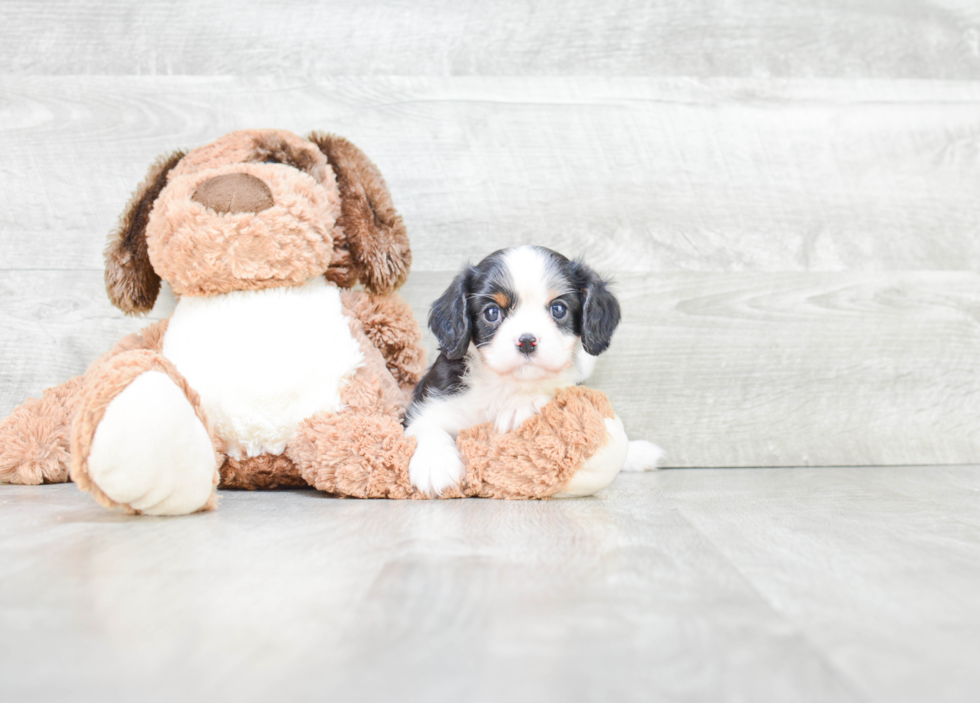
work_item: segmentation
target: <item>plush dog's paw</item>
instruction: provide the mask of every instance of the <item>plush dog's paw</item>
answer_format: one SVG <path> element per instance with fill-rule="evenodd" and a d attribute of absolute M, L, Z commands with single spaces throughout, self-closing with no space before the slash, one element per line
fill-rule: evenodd
<path fill-rule="evenodd" d="M 139 376 L 110 402 L 94 434 L 88 459 L 88 472 L 92 481 L 112 500 L 149 515 L 176 515 L 192 513 L 203 507 L 212 494 L 216 460 L 214 449 L 208 432 L 184 394 L 164 372 L 148 371 Z"/>
<path fill-rule="evenodd" d="M 657 469 L 659 464 L 665 456 L 665 451 L 658 446 L 648 441 L 642 440 L 629 441 L 625 464 L 621 467 L 623 472 L 639 472 Z"/>
<path fill-rule="evenodd" d="M 617 417 L 603 419 L 607 433 L 605 444 L 594 454 L 583 462 L 579 469 L 554 497 L 559 498 L 578 497 L 592 495 L 611 483 L 621 471 L 627 456 L 629 443 L 621 418 Z"/>
<path fill-rule="evenodd" d="M 446 433 L 425 433 L 417 436 L 417 445 L 409 465 L 409 476 L 412 486 L 431 497 L 439 496 L 449 488 L 460 483 L 464 473 L 464 467 L 454 439 Z"/>

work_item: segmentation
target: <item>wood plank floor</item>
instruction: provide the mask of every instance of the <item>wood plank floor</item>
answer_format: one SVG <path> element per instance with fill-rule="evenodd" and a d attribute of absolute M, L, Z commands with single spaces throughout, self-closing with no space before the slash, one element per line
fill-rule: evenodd
<path fill-rule="evenodd" d="M 622 476 L 595 498 L 547 502 L 454 501 L 433 503 L 336 500 L 313 491 L 223 492 L 219 511 L 180 519 L 130 518 L 101 508 L 72 485 L 0 488 L 0 698 L 7 701 L 100 700 L 227 700 L 704 701 L 975 701 L 980 685 L 980 598 L 980 467 L 686 470 Z"/>

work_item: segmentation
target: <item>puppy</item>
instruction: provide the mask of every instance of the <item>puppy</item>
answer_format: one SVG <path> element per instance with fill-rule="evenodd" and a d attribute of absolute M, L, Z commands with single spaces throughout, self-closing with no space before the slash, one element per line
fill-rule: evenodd
<path fill-rule="evenodd" d="M 560 388 L 583 382 L 591 373 L 598 355 L 605 351 L 620 320 L 620 305 L 604 280 L 585 264 L 543 247 L 523 246 L 494 252 L 474 266 L 467 266 L 433 305 L 427 322 L 440 344 L 440 355 L 416 388 L 405 419 L 406 435 L 417 437 L 417 447 L 409 466 L 411 484 L 432 496 L 461 481 L 464 471 L 454 440 L 463 428 L 492 421 L 500 433 L 516 428 L 543 408 Z M 625 470 L 638 471 L 655 468 L 663 452 L 650 442 L 630 442 Z"/>

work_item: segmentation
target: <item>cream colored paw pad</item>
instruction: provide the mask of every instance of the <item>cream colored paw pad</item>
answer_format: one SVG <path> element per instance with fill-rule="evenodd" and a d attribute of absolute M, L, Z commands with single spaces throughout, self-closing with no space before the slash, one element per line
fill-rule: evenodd
<path fill-rule="evenodd" d="M 149 515 L 176 515 L 192 513 L 204 505 L 212 492 L 216 457 L 208 433 L 184 394 L 164 372 L 148 371 L 137 378 L 109 404 L 94 436 L 88 461 L 88 472 L 95 484 L 111 499 Z"/>

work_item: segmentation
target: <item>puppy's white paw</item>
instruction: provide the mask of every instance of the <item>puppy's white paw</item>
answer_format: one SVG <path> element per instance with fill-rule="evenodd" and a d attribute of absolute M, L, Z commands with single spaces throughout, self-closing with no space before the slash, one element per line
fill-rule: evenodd
<path fill-rule="evenodd" d="M 464 473 L 464 468 L 454 440 L 448 433 L 433 434 L 425 433 L 417 436 L 417 446 L 409 465 L 410 482 L 414 487 L 432 497 L 440 496 L 447 489 L 460 483 Z"/>
<path fill-rule="evenodd" d="M 494 422 L 496 431 L 502 434 L 508 432 L 513 429 L 516 411 L 513 408 L 499 412 Z"/>
<path fill-rule="evenodd" d="M 546 395 L 543 395 L 534 397 L 529 403 L 499 413 L 495 421 L 495 427 L 499 433 L 505 433 L 519 427 L 530 418 L 539 413 L 552 398 Z"/>
<path fill-rule="evenodd" d="M 544 407 L 552 400 L 553 400 L 552 396 L 545 395 L 541 395 L 534 398 L 531 404 L 533 410 L 533 414 L 539 414 Z"/>
<path fill-rule="evenodd" d="M 192 513 L 204 505 L 212 493 L 216 459 L 212 443 L 204 426 L 183 393 L 165 373 L 149 370 L 137 378 L 110 402 L 94 434 L 88 461 L 89 475 L 98 487 L 113 500 L 149 515 L 176 515 Z"/>
<path fill-rule="evenodd" d="M 626 460 L 622 468 L 623 472 L 639 472 L 657 469 L 659 462 L 667 455 L 662 448 L 648 441 L 641 440 L 629 441 Z"/>

